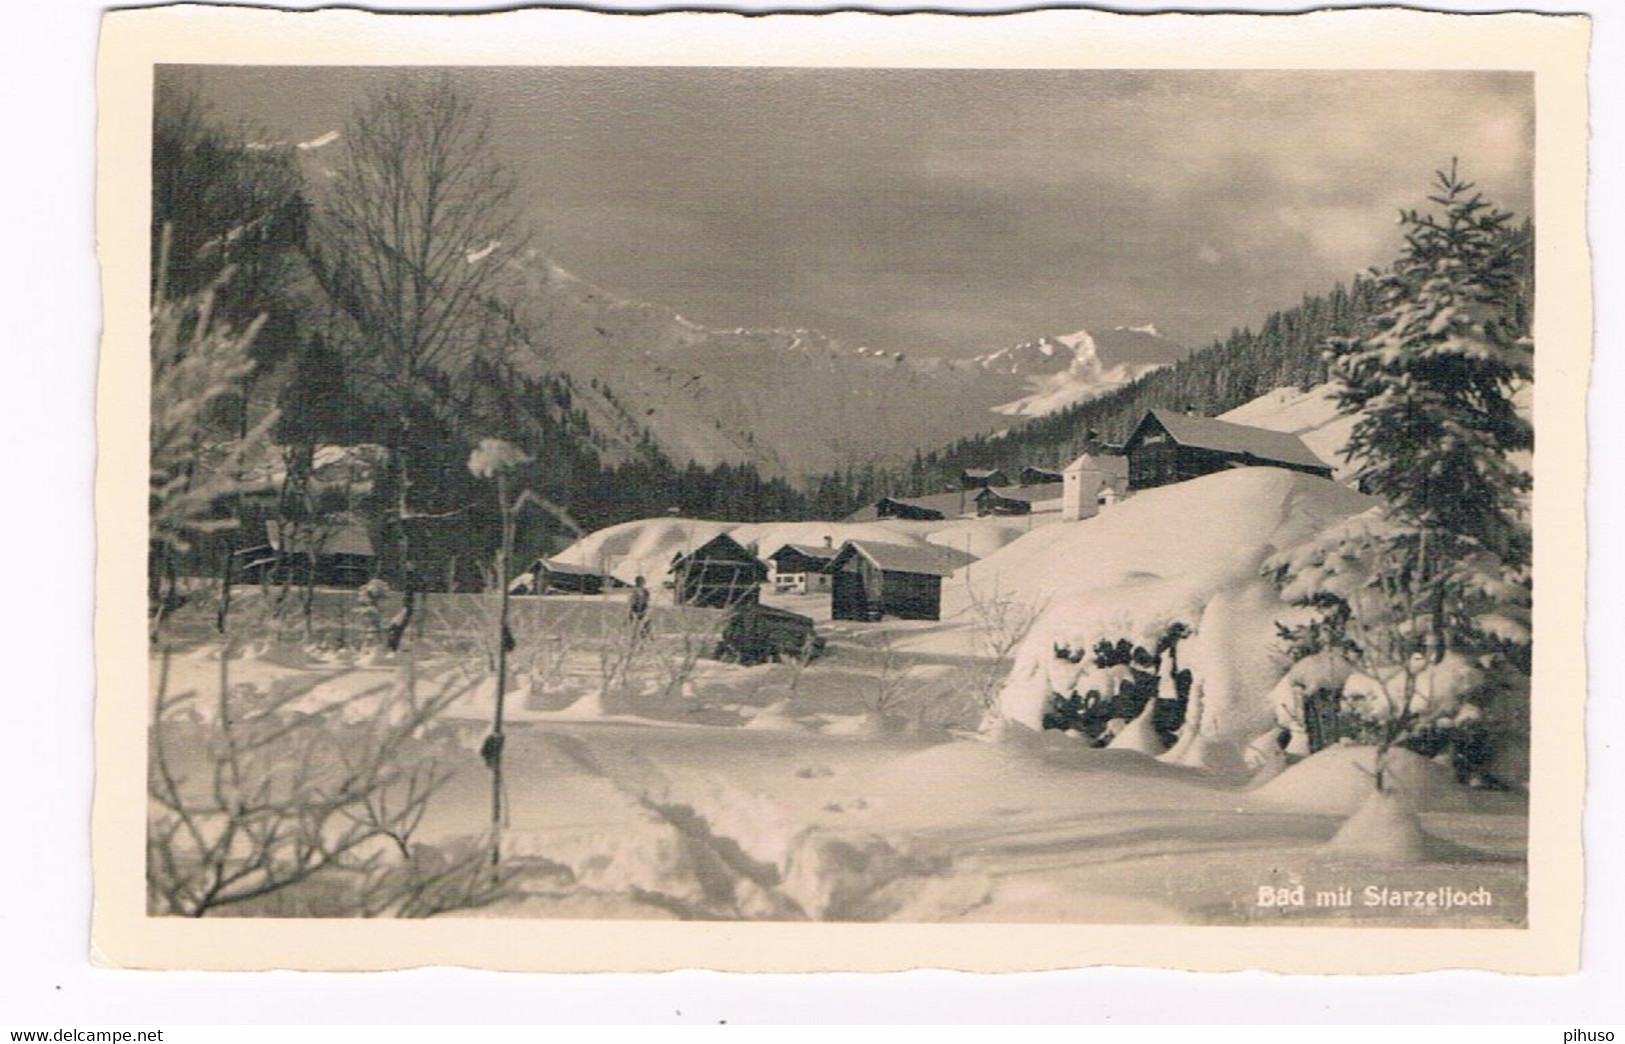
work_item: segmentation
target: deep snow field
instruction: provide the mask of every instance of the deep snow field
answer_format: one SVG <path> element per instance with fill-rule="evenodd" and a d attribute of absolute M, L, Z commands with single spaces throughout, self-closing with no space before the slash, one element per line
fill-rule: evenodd
<path fill-rule="evenodd" d="M 764 601 L 813 617 L 829 648 L 822 660 L 745 668 L 693 656 L 713 644 L 721 614 L 673 607 L 657 589 L 649 639 L 627 654 L 625 594 L 514 598 L 505 766 L 510 814 L 503 855 L 518 871 L 517 894 L 472 916 L 1245 924 L 1298 922 L 1505 927 L 1526 924 L 1527 801 L 1519 792 L 1464 788 L 1447 767 L 1401 750 L 1391 758 L 1392 801 L 1372 802 L 1371 750 L 1341 745 L 1288 764 L 1271 737 L 1293 723 L 1294 681 L 1276 647 L 1275 624 L 1294 615 L 1258 572 L 1265 559 L 1374 504 L 1340 484 L 1268 468 L 1246 468 L 1139 493 L 1083 522 L 1060 523 L 1056 512 L 1015 519 L 744 524 L 660 517 L 591 532 L 555 559 L 658 585 L 672 557 L 725 531 L 765 556 L 782 544 L 864 539 L 951 548 L 977 557 L 944 582 L 941 622 L 832 623 L 828 595 L 763 594 Z M 240 587 L 226 683 L 266 693 L 297 686 L 304 709 L 339 703 L 349 727 L 361 727 L 410 673 L 418 687 L 468 689 L 426 733 L 423 753 L 455 771 L 419 830 L 425 842 L 478 837 L 489 823 L 490 777 L 477 752 L 492 720 L 494 596 L 432 595 L 402 655 L 333 650 L 335 633 L 353 645 L 353 591 L 317 592 L 318 642 L 269 642 L 261 592 Z M 1178 659 L 1195 676 L 1183 731 L 1169 751 L 1143 718 L 1100 750 L 1073 733 L 1037 729 L 1052 694 L 1112 686 L 1115 676 L 1054 654 L 1124 637 L 1146 646 L 1175 621 L 1190 628 Z M 1350 426 L 1321 389 L 1270 391 L 1225 418 L 1301 435 L 1325 460 L 1337 460 Z M 187 713 L 206 729 L 223 668 L 207 610 L 187 609 L 171 625 L 168 692 L 199 694 Z M 1006 603 L 1030 617 L 1031 631 L 1000 660 L 990 654 L 988 606 Z M 1476 894 L 1480 905 L 1440 910 L 1437 889 Z M 982 697 L 995 704 L 998 721 L 989 728 Z M 166 665 L 154 656 L 151 692 Z M 1296 730 L 1288 753 L 1308 751 Z"/>
<path fill-rule="evenodd" d="M 827 596 L 767 595 L 764 600 L 813 616 L 830 646 L 822 660 L 746 668 L 699 658 L 687 670 L 680 650 L 709 642 L 718 614 L 673 607 L 658 593 L 649 640 L 606 684 L 607 665 L 625 627 L 624 594 L 515 598 L 505 770 L 510 808 L 502 852 L 518 871 L 517 894 L 470 916 L 1242 924 L 1340 921 L 1365 925 L 1516 926 L 1525 923 L 1526 803 L 1520 794 L 1463 788 L 1446 767 L 1407 753 L 1392 770 L 1400 803 L 1418 812 L 1426 836 L 1421 858 L 1393 864 L 1340 854 L 1326 845 L 1370 794 L 1369 750 L 1334 747 L 1283 769 L 1248 758 L 1244 743 L 1272 720 L 1273 689 L 1284 668 L 1268 659 L 1260 633 L 1277 609 L 1256 582 L 1256 561 L 1274 545 L 1362 507 L 1364 500 L 1330 482 L 1251 468 L 1133 497 L 1090 521 L 980 537 L 996 548 L 947 582 L 942 622 L 831 623 Z M 489 819 L 490 777 L 477 752 L 491 720 L 494 686 L 483 642 L 494 598 L 434 595 L 410 651 L 391 656 L 242 639 L 224 665 L 229 686 L 311 686 L 301 705 L 342 703 L 345 720 L 362 723 L 411 668 L 419 687 L 456 683 L 469 689 L 426 733 L 427 748 L 456 774 L 432 804 L 419 839 L 438 842 L 481 834 Z M 1197 630 L 1190 660 L 1205 675 L 1208 709 L 1184 750 L 1095 749 L 1075 734 L 1027 729 L 1055 661 L 1048 645 L 1062 635 L 1088 640 L 1096 625 L 1133 628 L 1184 613 Z M 974 688 L 989 666 L 972 592 L 1011 591 L 1042 611 L 1001 695 L 1007 726 L 984 730 Z M 179 641 L 167 664 L 169 693 L 198 692 L 193 714 L 206 727 L 222 667 L 217 641 Z M 1368 888 L 1424 893 L 1439 888 L 1488 891 L 1489 905 L 1445 911 L 1425 905 L 1366 905 Z M 342 619 L 354 593 L 320 592 L 319 618 Z M 259 591 L 241 590 L 236 614 L 252 622 Z M 1261 904 L 1261 890 L 1282 890 L 1290 905 Z M 1188 520 L 1150 528 L 1138 516 Z"/>

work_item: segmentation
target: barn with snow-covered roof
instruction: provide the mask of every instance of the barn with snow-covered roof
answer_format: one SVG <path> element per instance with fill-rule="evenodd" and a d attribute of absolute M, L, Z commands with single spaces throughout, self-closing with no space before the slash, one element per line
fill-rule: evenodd
<path fill-rule="evenodd" d="M 940 620 L 941 580 L 975 558 L 951 548 L 895 544 L 865 540 L 848 540 L 836 554 L 829 568 L 833 578 L 831 611 L 832 619 L 874 621 L 888 615 L 902 619 Z"/>
<path fill-rule="evenodd" d="M 671 581 L 676 604 L 726 608 L 759 600 L 759 585 L 767 580 L 767 567 L 756 556 L 753 550 L 745 547 L 723 532 L 690 552 L 681 552 L 674 556 L 671 567 Z"/>
<path fill-rule="evenodd" d="M 1331 478 L 1333 470 L 1296 435 L 1162 409 L 1149 410 L 1124 445 L 1129 464 L 1129 490 L 1138 490 L 1170 484 L 1237 467 L 1270 466 Z"/>

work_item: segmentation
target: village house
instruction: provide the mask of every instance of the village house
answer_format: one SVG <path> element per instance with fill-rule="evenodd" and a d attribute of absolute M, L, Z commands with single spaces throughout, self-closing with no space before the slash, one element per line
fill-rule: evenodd
<path fill-rule="evenodd" d="M 748 549 L 723 532 L 692 551 L 674 556 L 670 570 L 670 580 L 676 604 L 724 608 L 759 600 L 759 586 L 767 580 L 767 567 Z"/>
<path fill-rule="evenodd" d="M 976 558 L 949 548 L 895 544 L 865 540 L 848 540 L 838 551 L 829 569 L 833 575 L 831 615 L 834 620 L 876 621 L 885 616 L 918 620 L 940 620 L 942 579 Z"/>
<path fill-rule="evenodd" d="M 1081 454 L 1064 469 L 1061 505 L 1062 521 L 1076 521 L 1092 517 L 1104 506 L 1127 492 L 1129 469 L 1128 457 L 1098 452 Z"/>
<path fill-rule="evenodd" d="M 375 574 L 376 556 L 371 536 L 366 527 L 358 521 L 350 519 L 293 527 L 284 526 L 277 518 L 265 521 L 266 543 L 240 552 L 239 577 L 252 583 L 262 579 L 306 581 L 325 586 L 358 587 Z"/>
<path fill-rule="evenodd" d="M 513 593 L 528 594 L 555 594 L 560 593 L 601 594 L 606 584 L 606 576 L 600 571 L 589 567 L 570 564 L 539 557 L 533 564 L 529 572 L 516 579 L 510 589 Z M 619 580 L 607 578 L 608 586 L 623 586 Z"/>
<path fill-rule="evenodd" d="M 775 592 L 812 593 L 827 593 L 831 586 L 831 578 L 827 570 L 834 558 L 835 551 L 831 537 L 826 536 L 822 545 L 786 543 L 768 555 L 769 568 L 768 581 Z"/>
<path fill-rule="evenodd" d="M 918 521 L 938 521 L 960 516 L 969 509 L 969 496 L 964 490 L 927 496 L 907 498 L 882 497 L 847 516 L 843 521 L 852 522 L 863 522 L 889 518 Z"/>
<path fill-rule="evenodd" d="M 1009 480 L 1001 470 L 995 469 L 967 468 L 961 472 L 961 488 L 966 489 L 976 489 L 1009 485 Z"/>
<path fill-rule="evenodd" d="M 1026 486 L 1060 483 L 1064 481 L 1064 475 L 1062 471 L 1054 470 L 1032 466 L 1026 466 L 1021 471 L 1019 477 L 1019 485 Z"/>
<path fill-rule="evenodd" d="M 979 492 L 975 498 L 976 512 L 979 517 L 1027 515 L 1031 513 L 1032 507 L 1030 500 L 988 488 Z"/>
<path fill-rule="evenodd" d="M 1298 436 L 1169 410 L 1155 409 L 1148 411 L 1124 445 L 1129 462 L 1129 490 L 1141 490 L 1183 481 L 1236 467 L 1271 466 L 1331 478 L 1334 469 L 1308 448 Z"/>
<path fill-rule="evenodd" d="M 1059 509 L 1059 492 L 1052 484 L 1044 483 L 1033 485 L 1013 486 L 994 489 L 986 489 L 977 494 L 975 501 L 976 514 L 980 517 L 995 516 L 1024 516 L 1045 512 L 1053 512 Z"/>

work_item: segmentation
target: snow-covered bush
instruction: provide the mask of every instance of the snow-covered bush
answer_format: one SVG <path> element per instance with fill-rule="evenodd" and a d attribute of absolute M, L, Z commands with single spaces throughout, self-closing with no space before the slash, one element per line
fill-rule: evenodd
<path fill-rule="evenodd" d="M 1503 638 L 1486 639 L 1484 628 L 1490 625 L 1510 638 L 1524 632 L 1528 606 L 1519 585 L 1485 578 L 1478 571 L 1496 566 L 1492 556 L 1481 554 L 1420 567 L 1407 547 L 1426 545 L 1422 535 L 1381 506 L 1330 529 L 1315 539 L 1270 559 L 1265 568 L 1281 586 L 1283 597 L 1317 612 L 1315 628 L 1282 629 L 1298 659 L 1272 697 L 1283 725 L 1307 735 L 1311 699 L 1335 707 L 1331 734 L 1312 737 L 1323 746 L 1343 738 L 1375 747 L 1380 753 L 1400 746 L 1432 754 L 1453 750 L 1463 775 L 1480 775 L 1486 770 L 1484 709 L 1492 694 L 1491 677 L 1517 685 L 1514 647 Z"/>
<path fill-rule="evenodd" d="M 1131 723 L 1141 720 L 1150 704 L 1154 704 L 1144 726 L 1161 742 L 1157 752 L 1171 744 L 1184 721 L 1192 680 L 1191 672 L 1178 666 L 1178 644 L 1191 633 L 1189 626 L 1177 621 L 1169 625 L 1148 650 L 1126 638 L 1098 640 L 1087 658 L 1096 670 L 1078 675 L 1070 692 L 1052 694 L 1050 707 L 1042 719 L 1043 728 L 1079 731 L 1095 742 L 1114 738 L 1106 734 L 1112 721 Z M 1085 656 L 1060 643 L 1054 647 L 1057 659 L 1079 663 Z M 1162 685 L 1165 674 L 1170 685 Z"/>
<path fill-rule="evenodd" d="M 197 694 L 168 692 L 169 652 L 162 662 L 149 741 L 148 898 L 153 914 L 198 917 L 227 911 L 263 915 L 420 916 L 486 904 L 504 894 L 509 874 L 488 862 L 489 848 L 475 838 L 453 845 L 426 846 L 415 837 L 432 801 L 452 775 L 426 728 L 467 690 L 449 683 L 424 696 L 415 691 L 409 671 L 400 687 L 313 707 L 304 699 L 331 674 L 265 690 L 229 681 L 232 649 L 221 650 L 219 683 L 210 707 L 199 707 Z"/>
<path fill-rule="evenodd" d="M 1181 758 L 1195 751 L 1195 732 L 1207 737 L 1202 747 L 1220 761 L 1218 745 L 1238 751 L 1277 720 L 1270 696 L 1290 663 L 1278 648 L 1277 623 L 1308 615 L 1283 600 L 1274 584 L 1260 573 L 1262 563 L 1281 548 L 1296 546 L 1329 525 L 1368 508 L 1373 501 L 1340 485 L 1312 476 L 1261 467 L 1238 469 L 1141 492 L 1085 524 L 1039 528 L 973 568 L 1004 582 L 1053 593 L 1026 641 L 1018 649 L 1000 700 L 1006 718 L 1037 730 L 1057 695 L 1116 694 L 1130 674 L 1128 666 L 1097 667 L 1089 655 L 1101 638 L 1152 651 L 1176 623 L 1189 632 L 1177 642 L 1178 670 L 1189 673 L 1184 727 L 1192 742 L 1176 747 Z M 1177 683 L 1159 682 L 1159 692 L 1177 692 Z"/>
<path fill-rule="evenodd" d="M 198 536 L 234 528 L 238 519 L 221 508 L 227 498 L 250 487 L 249 465 L 267 441 L 276 414 L 268 414 L 245 433 L 223 434 L 216 422 L 220 405 L 241 393 L 243 384 L 255 366 L 249 350 L 264 318 L 240 326 L 217 317 L 215 299 L 228 286 L 233 274 L 229 266 L 199 293 L 170 298 L 167 287 L 169 236 L 167 229 L 162 239 L 150 319 L 151 403 L 149 462 L 149 586 L 153 629 L 159 626 L 176 593 L 176 556 L 189 548 Z"/>

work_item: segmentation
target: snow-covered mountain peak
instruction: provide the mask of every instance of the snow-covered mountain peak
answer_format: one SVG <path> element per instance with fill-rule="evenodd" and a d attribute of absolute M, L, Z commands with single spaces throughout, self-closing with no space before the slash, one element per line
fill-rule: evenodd
<path fill-rule="evenodd" d="M 1186 350 L 1163 337 L 1152 323 L 1136 326 L 1118 326 L 1097 337 L 1086 329 L 1067 335 L 1045 337 L 980 357 L 984 369 L 997 366 L 1000 372 L 1027 377 L 1029 394 L 995 407 L 996 412 L 1018 416 L 1039 416 L 1093 398 L 1185 357 Z"/>

